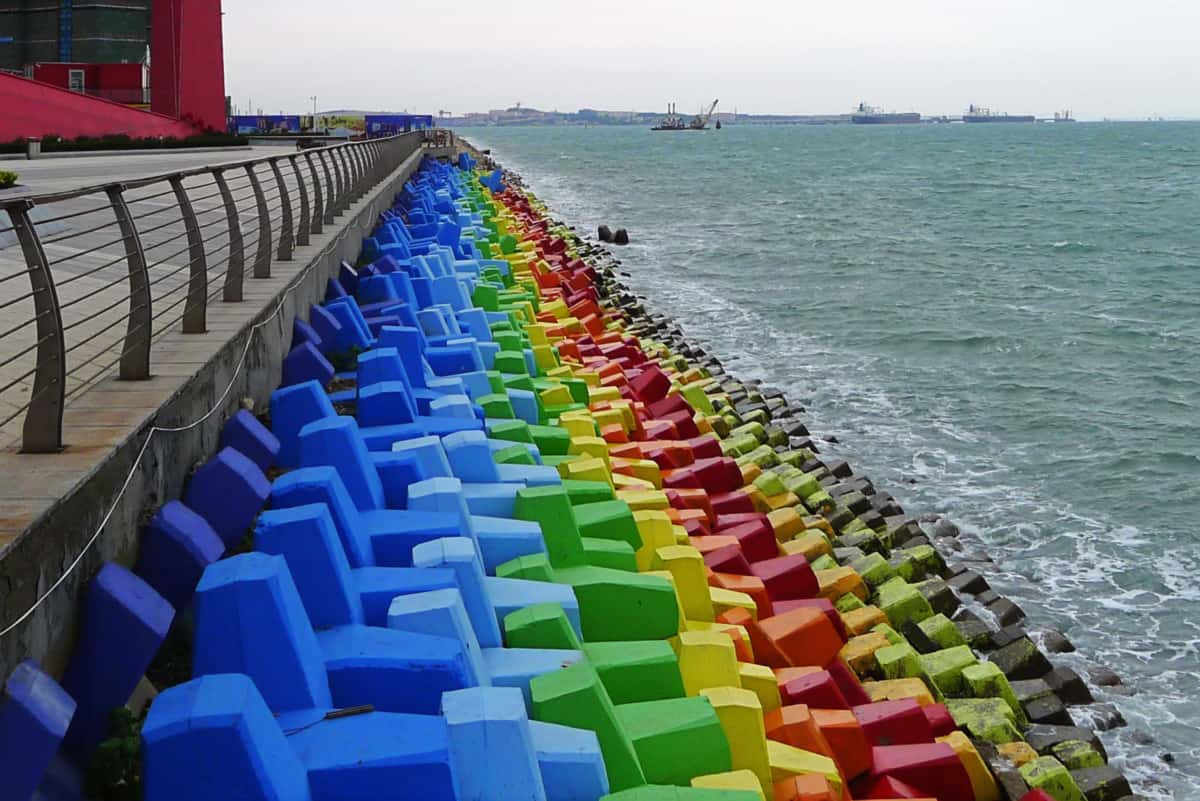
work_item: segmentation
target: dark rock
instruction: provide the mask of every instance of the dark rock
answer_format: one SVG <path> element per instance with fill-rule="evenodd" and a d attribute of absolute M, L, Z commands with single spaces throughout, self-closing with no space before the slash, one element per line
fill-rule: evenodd
<path fill-rule="evenodd" d="M 886 518 L 898 515 L 903 515 L 903 508 L 899 503 L 889 496 L 882 496 L 878 495 L 873 496 L 872 502 L 878 512 Z"/>
<path fill-rule="evenodd" d="M 941 515 L 931 512 L 921 513 L 918 519 L 920 523 L 934 524 L 941 519 Z"/>
<path fill-rule="evenodd" d="M 1136 730 L 1132 732 L 1131 737 L 1134 743 L 1145 746 L 1153 744 L 1156 740 L 1149 733 L 1141 730 Z"/>
<path fill-rule="evenodd" d="M 870 528 L 877 531 L 886 528 L 886 521 L 880 513 L 873 509 L 868 509 L 858 515 L 859 519 Z"/>
<path fill-rule="evenodd" d="M 991 603 L 1001 598 L 999 594 L 993 590 L 989 589 L 978 594 L 976 600 L 980 603 L 986 605 Z"/>
<path fill-rule="evenodd" d="M 1019 801 L 1028 793 L 1030 788 L 1018 770 L 1006 762 L 1004 766 L 991 768 L 997 784 L 1001 792 L 1001 797 L 1007 801 Z"/>
<path fill-rule="evenodd" d="M 916 585 L 921 594 L 928 600 L 934 612 L 944 614 L 949 618 L 960 605 L 957 597 L 945 582 L 940 579 L 929 579 Z"/>
<path fill-rule="evenodd" d="M 967 593 L 975 595 L 988 591 L 990 587 L 982 575 L 958 564 L 959 572 L 946 581 L 952 588 L 961 593 Z"/>
<path fill-rule="evenodd" d="M 1116 768 L 1107 765 L 1099 767 L 1085 768 L 1070 772 L 1080 790 L 1088 801 L 1117 801 L 1131 793 L 1130 785 L 1123 775 Z"/>
<path fill-rule="evenodd" d="M 625 228 L 618 228 L 613 235 L 613 243 L 617 245 L 627 245 L 629 242 L 629 236 Z"/>
<path fill-rule="evenodd" d="M 980 644 L 987 641 L 990 633 L 988 625 L 982 621 L 977 620 L 969 620 L 955 621 L 955 626 L 966 641 L 974 648 L 979 648 Z"/>
<path fill-rule="evenodd" d="M 905 637 L 913 648 L 919 653 L 924 654 L 928 654 L 941 649 L 940 645 L 929 638 L 921 628 L 910 620 L 905 622 L 900 628 L 899 633 Z"/>
<path fill-rule="evenodd" d="M 832 475 L 842 478 L 850 477 L 853 473 L 851 468 L 845 460 L 833 460 L 824 464 Z"/>
<path fill-rule="evenodd" d="M 1176 760 L 1173 754 L 1169 752 L 1165 752 L 1160 755 L 1160 759 L 1164 762 L 1168 764 L 1174 764 Z"/>
<path fill-rule="evenodd" d="M 810 433 L 805 424 L 799 421 L 791 421 L 784 425 L 784 428 L 789 437 L 809 437 Z"/>
<path fill-rule="evenodd" d="M 827 442 L 833 444 L 839 444 L 840 440 L 834 435 L 826 435 L 822 438 Z"/>
<path fill-rule="evenodd" d="M 1053 693 L 1034 699 L 1024 705 L 1025 712 L 1031 722 L 1036 723 L 1066 726 L 1073 726 L 1075 722 L 1071 717 L 1062 701 Z"/>
<path fill-rule="evenodd" d="M 832 512 L 824 515 L 835 531 L 839 531 L 845 526 L 849 524 L 855 517 L 854 513 L 843 507 L 838 507 Z"/>
<path fill-rule="evenodd" d="M 1075 671 L 1067 667 L 1057 667 L 1045 675 L 1044 679 L 1050 687 L 1067 705 L 1080 705 L 1089 704 L 1094 701 L 1092 694 L 1084 682 Z"/>
<path fill-rule="evenodd" d="M 861 559 L 865 556 L 864 552 L 857 547 L 834 547 L 833 552 L 834 558 L 841 564 L 846 565 Z"/>
<path fill-rule="evenodd" d="M 992 612 L 996 617 L 1001 626 L 1008 626 L 1023 620 L 1026 616 L 1022 609 L 1010 600 L 1003 597 L 1001 597 L 987 605 L 988 610 Z"/>
<path fill-rule="evenodd" d="M 1056 629 L 1046 629 L 1042 636 L 1043 646 L 1048 653 L 1068 653 L 1073 652 L 1077 649 L 1064 634 Z"/>
<path fill-rule="evenodd" d="M 1103 687 L 1113 687 L 1122 685 L 1123 683 L 1120 677 L 1111 669 L 1103 666 L 1099 666 L 1090 671 L 1090 676 L 1094 684 Z"/>
<path fill-rule="evenodd" d="M 1029 637 L 1022 637 L 1000 648 L 990 655 L 989 659 L 999 667 L 1010 680 L 1041 678 L 1053 668 Z"/>
<path fill-rule="evenodd" d="M 1100 731 L 1109 731 L 1116 728 L 1126 727 L 1127 722 L 1121 713 L 1114 705 L 1106 703 L 1100 703 L 1091 707 L 1094 713 L 1094 717 L 1096 728 Z"/>
<path fill-rule="evenodd" d="M 958 526 L 945 517 L 939 517 L 934 526 L 934 532 L 935 536 L 944 537 L 957 537 L 962 533 Z"/>
<path fill-rule="evenodd" d="M 1002 628 L 992 634 L 991 641 L 991 647 L 997 649 L 1002 648 L 1027 636 L 1025 630 L 1020 625 L 1014 624 Z"/>
<path fill-rule="evenodd" d="M 1029 679 L 1010 682 L 1010 685 L 1018 701 L 1023 704 L 1036 699 L 1044 697 L 1053 693 L 1053 691 L 1047 683 L 1041 679 Z"/>
<path fill-rule="evenodd" d="M 800 468 L 803 472 L 815 475 L 819 471 L 823 471 L 822 476 L 830 474 L 823 463 L 817 459 L 813 458 L 805 461 L 800 466 Z"/>
<path fill-rule="evenodd" d="M 1053 746 L 1069 740 L 1078 740 L 1089 744 L 1107 760 L 1107 754 L 1099 738 L 1093 730 L 1084 727 L 1037 724 L 1031 724 L 1024 733 L 1026 740 L 1032 748 L 1042 755 L 1049 754 Z"/>
<path fill-rule="evenodd" d="M 613 234 L 610 228 L 606 225 L 600 225 L 598 229 L 598 237 L 602 242 L 611 243 L 613 240 Z"/>
<path fill-rule="evenodd" d="M 900 543 L 896 543 L 906 548 L 915 548 L 921 545 L 927 545 L 931 544 L 928 538 L 924 535 L 918 535 L 913 537 L 905 539 Z"/>

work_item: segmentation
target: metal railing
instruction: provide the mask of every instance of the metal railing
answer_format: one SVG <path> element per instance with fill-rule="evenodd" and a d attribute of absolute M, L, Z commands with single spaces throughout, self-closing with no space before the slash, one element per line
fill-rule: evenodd
<path fill-rule="evenodd" d="M 116 370 L 120 380 L 150 379 L 152 344 L 173 329 L 186 334 L 205 333 L 209 304 L 242 302 L 245 278 L 270 278 L 273 262 L 292 260 L 296 247 L 303 246 L 426 143 L 420 132 L 209 166 L 41 196 L 0 199 L 9 224 L 0 224 L 0 433 L 20 420 L 22 453 L 49 453 L 63 450 L 63 414 L 68 402 Z"/>

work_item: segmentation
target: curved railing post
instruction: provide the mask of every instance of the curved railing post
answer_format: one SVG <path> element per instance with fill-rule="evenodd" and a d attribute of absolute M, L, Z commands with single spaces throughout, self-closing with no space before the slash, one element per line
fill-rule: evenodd
<path fill-rule="evenodd" d="M 256 171 L 256 164 L 252 162 L 244 165 L 245 170 L 249 178 L 256 204 L 258 223 L 257 250 L 253 271 L 253 278 L 270 278 L 271 255 L 272 245 L 270 216 L 266 198 Z"/>
<path fill-rule="evenodd" d="M 277 159 L 272 159 L 270 163 L 272 171 L 279 189 L 279 196 L 281 208 L 281 229 L 277 257 L 278 261 L 290 261 L 293 257 L 294 246 L 293 231 L 293 217 L 290 199 L 285 180 Z"/>
<path fill-rule="evenodd" d="M 244 244 L 240 223 L 240 216 L 232 193 L 225 178 L 223 168 L 217 167 L 212 171 L 225 208 L 229 243 L 229 257 L 224 281 L 222 298 L 224 302 L 239 302 L 243 300 Z"/>
<path fill-rule="evenodd" d="M 367 187 L 367 183 L 366 179 L 367 175 L 366 163 L 364 159 L 365 145 L 360 143 L 353 146 L 351 155 L 355 163 L 356 199 L 360 198 L 366 193 Z"/>
<path fill-rule="evenodd" d="M 335 175 L 337 190 L 336 201 L 333 206 L 335 215 L 340 216 L 345 207 L 348 206 L 347 198 L 348 192 L 348 183 L 346 179 L 344 164 L 340 158 L 340 147 L 335 147 L 329 151 L 329 160 Z"/>
<path fill-rule="evenodd" d="M 347 207 L 358 199 L 361 193 L 361 183 L 359 179 L 359 174 L 356 156 L 357 144 L 348 144 L 342 151 L 342 156 L 346 163 L 347 169 L 349 188 L 347 199 Z"/>
<path fill-rule="evenodd" d="M 331 159 L 326 157 L 326 151 L 317 151 L 317 158 L 321 163 L 324 174 L 327 193 L 325 206 L 324 223 L 332 225 L 335 220 L 337 209 L 339 193 L 338 188 L 340 181 L 335 180 L 336 168 L 331 168 Z"/>
<path fill-rule="evenodd" d="M 308 194 L 304 181 L 303 175 L 299 165 L 299 156 L 294 155 L 288 158 L 297 182 L 297 188 L 300 199 L 300 215 L 296 230 L 295 245 L 304 246 L 309 244 L 310 238 L 311 215 Z"/>
<path fill-rule="evenodd" d="M 33 386 L 23 426 L 21 451 L 27 453 L 50 453 L 62 450 L 62 424 L 66 385 L 65 340 L 60 307 L 46 256 L 29 212 L 34 203 L 27 201 L 6 207 L 24 256 L 30 280 L 36 317 L 36 361 Z"/>
<path fill-rule="evenodd" d="M 124 343 L 120 359 L 119 377 L 123 380 L 144 380 L 150 378 L 150 351 L 152 328 L 151 296 L 146 261 L 140 237 L 124 197 L 124 184 L 115 184 L 105 189 L 121 234 L 124 245 L 128 270 L 130 297 L 129 315 Z"/>
<path fill-rule="evenodd" d="M 306 151 L 304 158 L 308 165 L 312 180 L 314 200 L 310 232 L 312 234 L 320 234 L 323 229 L 324 215 L 322 185 L 312 153 Z"/>
<path fill-rule="evenodd" d="M 181 212 L 181 218 L 184 223 L 189 250 L 189 284 L 183 317 L 183 334 L 206 333 L 206 318 L 208 283 L 207 278 L 207 261 L 198 221 L 194 208 L 184 186 L 182 176 L 175 175 L 168 179 Z"/>

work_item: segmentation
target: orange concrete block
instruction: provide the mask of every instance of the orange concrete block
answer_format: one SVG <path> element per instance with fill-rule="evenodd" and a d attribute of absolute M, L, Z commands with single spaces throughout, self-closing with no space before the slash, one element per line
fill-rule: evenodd
<path fill-rule="evenodd" d="M 872 764 L 872 746 L 855 715 L 849 710 L 825 710 L 810 708 L 809 712 L 834 754 L 834 759 L 843 775 L 852 780 L 869 770 Z"/>
<path fill-rule="evenodd" d="M 845 566 L 831 569 L 815 571 L 818 581 L 820 597 L 834 600 L 847 593 L 852 593 L 865 602 L 869 597 L 869 590 L 858 573 L 851 567 Z"/>
<path fill-rule="evenodd" d="M 836 755 L 811 714 L 808 705 L 796 704 L 781 707 L 764 715 L 764 723 L 767 737 L 774 740 L 836 759 Z"/>
<path fill-rule="evenodd" d="M 792 666 L 826 666 L 837 656 L 844 643 L 834 626 L 824 613 L 811 607 L 802 607 L 786 613 L 759 620 L 758 626 L 763 633 L 787 659 Z"/>
<path fill-rule="evenodd" d="M 754 599 L 757 609 L 758 617 L 763 618 L 772 614 L 772 603 L 763 581 L 757 577 L 713 572 L 708 578 L 708 583 L 712 586 L 744 593 Z"/>
<path fill-rule="evenodd" d="M 874 652 L 891 645 L 886 636 L 878 632 L 868 632 L 868 633 L 852 637 L 842 648 L 840 655 L 858 676 L 868 675 L 878 668 Z"/>
<path fill-rule="evenodd" d="M 773 668 L 786 667 L 788 663 L 787 657 L 781 652 L 773 641 L 764 634 L 757 621 L 753 619 L 748 610 L 741 608 L 735 608 L 724 611 L 717 622 L 724 622 L 741 626 L 746 632 L 751 641 L 754 657 L 752 661 Z"/>
<path fill-rule="evenodd" d="M 851 635 L 859 635 L 868 632 L 876 625 L 889 622 L 886 616 L 878 607 L 872 605 L 841 614 L 843 624 Z"/>
<path fill-rule="evenodd" d="M 773 801 L 841 801 L 843 796 L 839 795 L 824 776 L 813 774 L 801 776 L 795 776 L 773 784 Z"/>
<path fill-rule="evenodd" d="M 752 463 L 740 468 L 743 478 L 743 484 L 750 484 L 763 473 L 762 468 L 755 464 Z"/>
<path fill-rule="evenodd" d="M 736 537 L 725 535 L 704 535 L 704 536 L 689 537 L 689 543 L 702 554 L 705 554 L 724 547 L 733 546 L 738 546 L 739 542 Z"/>

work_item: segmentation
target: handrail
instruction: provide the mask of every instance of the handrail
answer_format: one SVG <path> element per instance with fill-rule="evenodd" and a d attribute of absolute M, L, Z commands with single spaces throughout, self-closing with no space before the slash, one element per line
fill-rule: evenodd
<path fill-rule="evenodd" d="M 15 237 L 17 247 L 7 252 L 0 240 L 0 305 L 7 309 L 0 350 L 0 429 L 23 414 L 21 450 L 30 454 L 62 451 L 65 402 L 116 365 L 120 380 L 150 379 L 155 338 L 178 323 L 183 334 L 205 333 L 209 302 L 241 303 L 246 278 L 269 278 L 273 262 L 286 261 L 409 157 L 431 142 L 421 131 L 383 138 L 344 142 L 323 147 L 219 163 L 58 192 L 7 196 L 0 203 L 12 226 L 0 226 L 0 237 Z M 113 362 L 85 379 L 81 368 L 106 360 Z M 52 216 L 38 214 L 37 209 L 66 204 Z M 181 305 L 183 311 L 164 320 L 159 317 Z M 150 186 L 158 187 L 141 197 L 134 190 Z M 51 229 L 54 235 L 42 237 L 38 227 Z M 28 283 L 9 281 L 25 273 Z"/>

